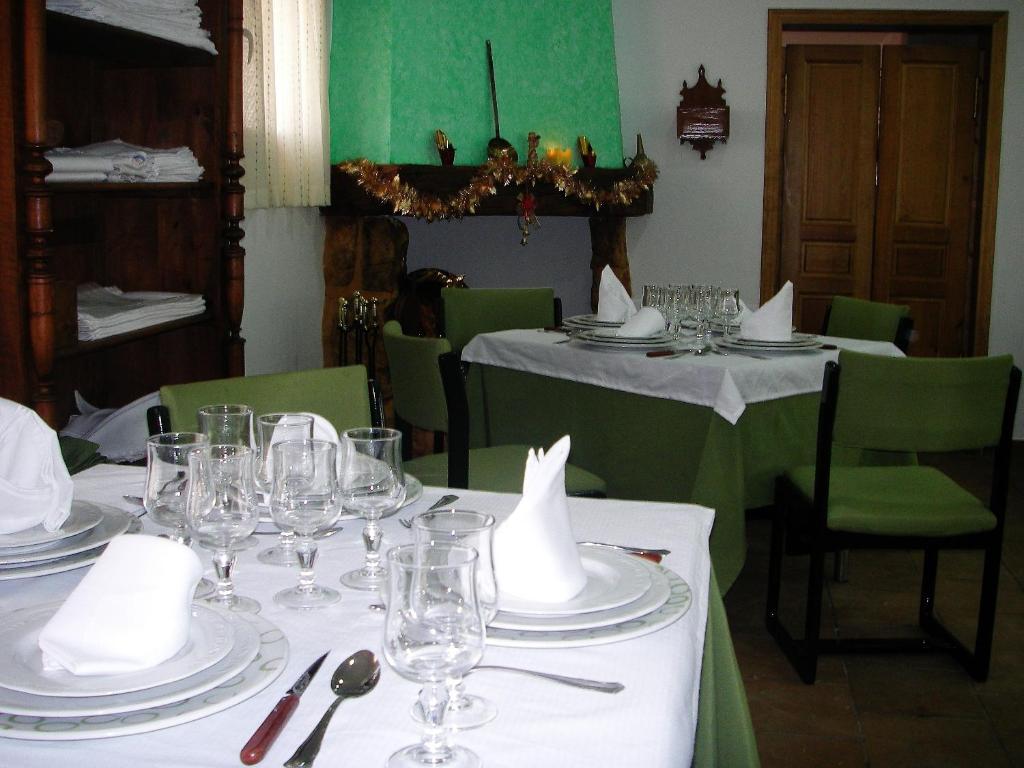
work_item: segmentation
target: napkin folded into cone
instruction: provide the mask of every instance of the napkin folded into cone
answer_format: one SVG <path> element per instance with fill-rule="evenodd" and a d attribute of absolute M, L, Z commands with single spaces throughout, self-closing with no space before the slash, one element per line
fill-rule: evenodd
<path fill-rule="evenodd" d="M 73 491 L 73 485 L 61 453 L 57 434 L 31 408 L 0 398 L 0 534 L 16 533 L 41 524 L 48 531 L 55 531 L 64 523 L 70 513 Z"/>
<path fill-rule="evenodd" d="M 570 450 L 570 437 L 565 435 L 546 452 L 530 450 L 526 461 L 522 499 L 508 518 L 498 526 L 494 533 L 493 552 L 495 576 L 500 596 L 546 603 L 557 603 L 569 600 L 584 590 L 587 580 L 571 525 L 565 490 L 565 466 Z"/>
<path fill-rule="evenodd" d="M 792 315 L 793 287 L 791 282 L 787 281 L 777 294 L 755 311 L 746 316 L 741 322 L 740 329 L 741 337 L 752 340 L 765 341 L 789 341 L 792 336 Z"/>
<path fill-rule="evenodd" d="M 615 331 L 618 337 L 636 338 L 648 337 L 660 334 L 665 331 L 665 320 L 661 312 L 653 307 L 644 307 Z"/>
<path fill-rule="evenodd" d="M 604 322 L 625 322 L 637 313 L 637 309 L 631 297 L 610 267 L 606 265 L 602 271 L 599 286 L 598 299 L 597 320 Z"/>
<path fill-rule="evenodd" d="M 42 630 L 38 641 L 43 657 L 44 670 L 63 669 L 77 675 L 102 675 L 127 673 L 151 668 L 172 657 L 183 648 L 189 637 L 193 594 L 203 570 L 199 557 L 189 548 L 167 539 L 143 535 L 125 535 L 115 538 Z"/>

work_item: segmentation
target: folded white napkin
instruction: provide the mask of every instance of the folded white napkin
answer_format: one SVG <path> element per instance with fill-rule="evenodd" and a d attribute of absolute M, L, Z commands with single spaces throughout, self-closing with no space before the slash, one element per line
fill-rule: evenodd
<path fill-rule="evenodd" d="M 57 435 L 34 411 L 20 404 L 0 398 L 0 534 L 19 532 L 41 524 L 48 531 L 56 531 L 70 514 L 73 491 L 73 484 L 61 454 Z"/>
<path fill-rule="evenodd" d="M 43 669 L 65 669 L 75 675 L 96 675 L 117 674 L 147 669 L 169 659 L 182 649 L 189 637 L 192 597 L 203 570 L 199 557 L 189 548 L 167 539 L 143 535 L 127 535 L 115 538 L 40 633 L 38 644 L 43 653 Z"/>
<path fill-rule="evenodd" d="M 633 338 L 653 336 L 665 332 L 665 320 L 661 312 L 653 307 L 644 307 L 615 331 L 617 336 Z"/>
<path fill-rule="evenodd" d="M 747 339 L 763 341 L 787 341 L 791 339 L 792 331 L 792 313 L 793 287 L 791 282 L 787 281 L 777 294 L 755 311 L 747 315 L 742 321 L 740 327 L 741 336 Z"/>
<path fill-rule="evenodd" d="M 536 453 L 531 449 L 526 461 L 522 499 L 508 518 L 495 529 L 493 548 L 495 575 L 500 595 L 544 603 L 564 602 L 574 597 L 586 586 L 587 580 L 570 522 L 565 490 L 565 465 L 570 449 L 570 437 L 564 436 L 552 446 L 546 455 L 542 449 Z"/>
<path fill-rule="evenodd" d="M 606 265 L 602 271 L 599 287 L 597 319 L 604 322 L 625 322 L 637 313 L 637 309 L 631 297 L 610 267 Z"/>

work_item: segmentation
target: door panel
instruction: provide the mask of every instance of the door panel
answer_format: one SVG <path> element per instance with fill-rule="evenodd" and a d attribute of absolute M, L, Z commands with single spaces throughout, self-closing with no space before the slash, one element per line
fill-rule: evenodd
<path fill-rule="evenodd" d="M 972 191 L 976 149 L 974 117 L 978 51 L 966 48 L 896 47 L 884 49 L 880 121 L 878 210 L 872 299 L 912 305 L 917 335 L 911 347 L 911 354 L 956 356 L 967 354 L 970 335 L 968 297 L 970 278 Z"/>
<path fill-rule="evenodd" d="M 875 46 L 789 46 L 786 50 L 786 119 L 781 279 L 794 282 L 794 323 L 802 330 L 819 331 L 826 308 L 834 294 L 865 296 L 870 292 L 875 199 L 875 162 L 877 125 L 879 48 Z"/>

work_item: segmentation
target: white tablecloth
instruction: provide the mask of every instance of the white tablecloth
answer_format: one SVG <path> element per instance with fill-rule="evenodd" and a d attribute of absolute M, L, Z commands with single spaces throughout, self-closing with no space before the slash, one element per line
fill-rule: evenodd
<path fill-rule="evenodd" d="M 714 512 L 700 506 L 609 500 L 569 499 L 577 538 L 671 548 L 672 552 L 662 563 L 680 575 L 693 589 L 693 605 L 681 619 L 654 634 L 619 643 L 574 649 L 487 648 L 483 663 L 519 666 L 623 683 L 626 690 L 613 696 L 506 673 L 482 671 L 468 677 L 467 687 L 497 703 L 499 718 L 482 728 L 459 734 L 456 740 L 477 751 L 488 768 L 553 768 L 642 765 L 653 768 L 691 764 L 710 575 L 708 540 Z M 238 751 L 279 698 L 310 663 L 327 649 L 332 652 L 262 765 L 279 766 L 292 754 L 333 698 L 328 686 L 332 671 L 345 656 L 362 647 L 380 653 L 383 616 L 366 609 L 378 596 L 344 589 L 342 602 L 309 614 L 281 609 L 272 600 L 273 593 L 294 583 L 294 570 L 261 565 L 254 549 L 241 552 L 236 577 L 237 592 L 257 598 L 263 604 L 262 616 L 284 630 L 291 646 L 288 664 L 278 679 L 254 698 L 205 719 L 146 734 L 77 742 L 34 742 L 0 738 L 0 766 L 102 768 L 139 765 L 207 768 L 239 766 Z M 329 728 L 317 766 L 381 767 L 391 752 L 418 739 L 419 729 L 408 714 L 419 687 L 385 666 L 379 686 L 367 696 L 343 703 Z M 100 465 L 75 476 L 77 496 L 128 509 L 120 494 L 141 494 L 144 470 Z M 85 572 L 81 570 L 38 578 L 0 582 L 0 615 L 17 608 L 57 600 L 69 592 Z M 345 531 L 321 542 L 317 574 L 321 582 L 338 586 L 338 575 L 362 562 L 361 521 L 345 523 Z M 508 515 L 518 496 L 461 491 L 459 506 Z M 385 548 L 411 538 L 394 517 L 384 521 Z M 402 516 L 424 510 L 446 490 L 428 487 L 421 500 L 402 511 Z M 148 533 L 161 531 L 147 517 L 142 518 Z M 274 537 L 260 536 L 268 547 Z"/>
<path fill-rule="evenodd" d="M 603 349 L 574 341 L 566 344 L 563 334 L 528 329 L 504 331 L 478 335 L 463 349 L 462 360 L 501 367 L 643 395 L 707 406 L 734 425 L 738 421 L 747 404 L 820 391 L 825 363 L 838 357 L 838 350 L 827 350 L 780 355 L 764 360 L 733 354 L 726 356 L 711 354 L 698 357 L 689 354 L 679 358 L 648 358 L 643 351 Z M 828 337 L 820 337 L 822 341 L 850 350 L 901 357 L 903 352 L 890 343 Z"/>

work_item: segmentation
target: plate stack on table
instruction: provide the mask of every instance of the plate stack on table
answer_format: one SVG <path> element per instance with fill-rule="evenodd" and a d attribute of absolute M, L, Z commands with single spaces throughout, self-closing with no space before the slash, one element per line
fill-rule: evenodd
<path fill-rule="evenodd" d="M 579 330 L 590 330 L 604 328 L 619 328 L 624 323 L 621 321 L 607 321 L 599 320 L 596 314 L 585 314 L 581 315 L 572 316 L 563 320 L 562 326 L 567 328 Z"/>
<path fill-rule="evenodd" d="M 674 341 L 673 337 L 664 331 L 655 334 L 643 336 L 619 336 L 615 329 L 605 329 L 598 329 L 582 330 L 574 334 L 574 339 L 596 347 L 642 351 L 665 348 L 672 345 Z"/>
<path fill-rule="evenodd" d="M 112 539 L 124 533 L 133 533 L 139 530 L 139 522 L 133 515 L 106 505 L 76 500 L 66 521 L 56 531 L 48 532 L 41 524 L 19 532 L 0 535 L 0 581 L 57 573 L 83 567 L 93 563 Z"/>
<path fill-rule="evenodd" d="M 741 336 L 725 336 L 716 342 L 719 346 L 740 351 L 776 353 L 797 353 L 818 351 L 821 347 L 821 342 L 816 335 L 794 332 L 790 339 L 776 341 L 747 339 Z"/>
<path fill-rule="evenodd" d="M 487 645 L 535 648 L 579 647 L 615 642 L 645 635 L 665 627 L 683 616 L 692 604 L 690 585 L 672 571 L 640 557 L 610 548 L 580 545 L 580 557 L 588 579 L 584 590 L 570 601 L 563 603 L 542 603 L 502 597 L 499 601 L 499 611 L 487 630 Z"/>
<path fill-rule="evenodd" d="M 120 674 L 82 676 L 62 670 L 43 670 L 38 634 L 60 606 L 60 602 L 17 610 L 4 616 L 0 633 L 0 737 L 33 740 L 77 740 L 149 732 L 205 717 L 252 697 L 272 682 L 287 663 L 288 643 L 281 631 L 264 619 L 193 604 L 189 639 L 178 653 L 166 661 L 145 670 Z"/>

